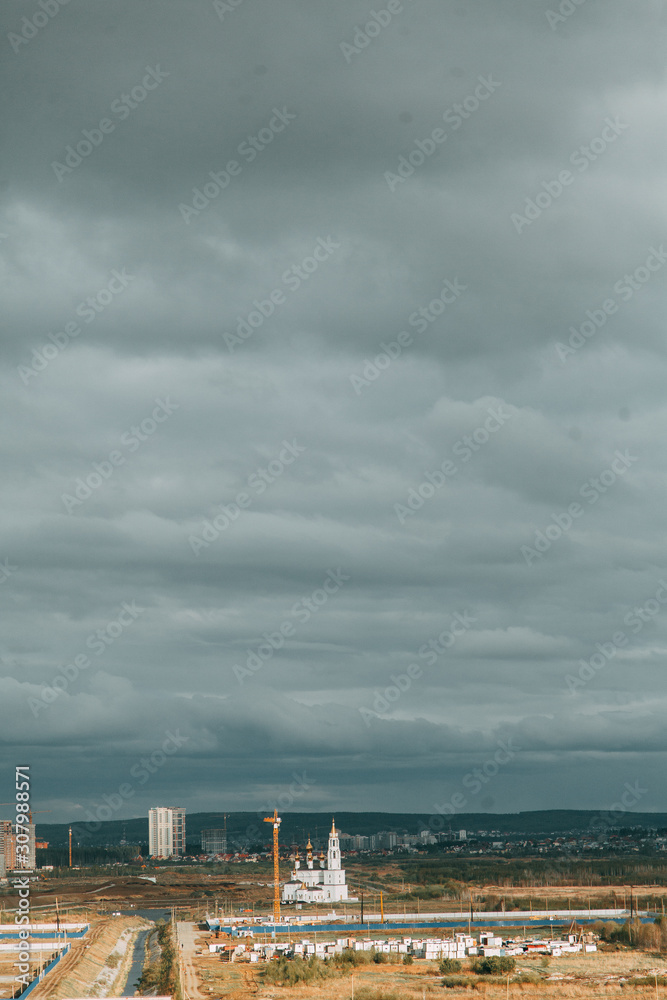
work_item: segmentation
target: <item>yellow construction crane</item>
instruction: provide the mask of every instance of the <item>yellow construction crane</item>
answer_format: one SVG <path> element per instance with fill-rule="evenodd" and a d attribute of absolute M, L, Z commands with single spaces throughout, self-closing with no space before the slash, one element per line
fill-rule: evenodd
<path fill-rule="evenodd" d="M 32 815 L 34 814 L 38 814 L 49 813 L 52 811 L 50 810 L 42 810 L 32 811 L 32 809 L 29 813 L 29 821 L 32 822 Z"/>
<path fill-rule="evenodd" d="M 33 811 L 32 809 L 28 809 L 28 815 L 29 823 L 32 824 L 32 818 L 33 814 L 50 813 L 52 810 L 41 810 Z M 0 802 L 0 806 L 11 805 L 16 805 L 15 801 L 13 802 Z"/>
<path fill-rule="evenodd" d="M 279 828 L 281 821 L 277 813 L 275 808 L 273 817 L 267 817 L 262 821 L 273 824 L 273 851 L 274 873 L 274 906 L 273 911 L 275 925 L 280 921 L 280 886 L 279 881 L 280 877 L 279 872 Z"/>

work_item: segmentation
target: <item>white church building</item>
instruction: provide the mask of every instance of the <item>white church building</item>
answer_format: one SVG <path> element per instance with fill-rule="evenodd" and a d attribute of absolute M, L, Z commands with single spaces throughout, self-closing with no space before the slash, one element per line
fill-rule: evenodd
<path fill-rule="evenodd" d="M 329 836 L 327 856 L 320 855 L 318 868 L 314 867 L 312 845 L 309 838 L 307 846 L 307 867 L 301 869 L 298 851 L 295 860 L 295 864 L 289 881 L 283 886 L 282 903 L 298 903 L 335 902 L 348 899 L 348 888 L 346 884 L 345 872 L 341 867 L 341 858 L 339 842 L 339 834 L 333 821 Z"/>

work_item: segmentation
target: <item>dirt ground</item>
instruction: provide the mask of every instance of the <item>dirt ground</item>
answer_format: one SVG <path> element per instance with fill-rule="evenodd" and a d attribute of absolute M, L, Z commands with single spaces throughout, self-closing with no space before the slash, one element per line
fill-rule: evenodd
<path fill-rule="evenodd" d="M 182 987 L 185 995 L 190 1000 L 197 1000 L 204 995 L 199 990 L 201 979 L 197 972 L 196 964 L 198 960 L 197 953 L 200 949 L 200 939 L 196 924 L 189 922 L 177 921 L 177 944 L 179 959 L 179 967 Z"/>
<path fill-rule="evenodd" d="M 486 983 L 478 980 L 473 992 L 469 986 L 443 990 L 443 980 L 436 963 L 416 960 L 412 966 L 390 965 L 356 967 L 354 974 L 324 981 L 320 984 L 282 987 L 262 982 L 262 963 L 250 965 L 242 962 L 228 963 L 215 956 L 203 955 L 197 959 L 201 995 L 229 1000 L 245 1000 L 251 995 L 260 1000 L 350 1000 L 366 987 L 380 1000 L 381 994 L 391 993 L 394 1000 L 423 1000 L 427 995 L 454 1000 L 482 995 L 491 1000 L 501 1000 L 508 996 L 525 1000 L 587 1000 L 618 995 L 624 998 L 667 998 L 667 987 L 659 986 L 657 994 L 654 986 L 629 986 L 626 980 L 632 976 L 650 974 L 667 975 L 667 961 L 639 951 L 609 954 L 597 953 L 585 957 L 571 956 L 551 959 L 547 968 L 542 966 L 540 957 L 518 958 L 517 971 L 523 970 L 540 978 L 538 983 Z"/>
<path fill-rule="evenodd" d="M 272 888 L 269 875 L 261 871 L 248 871 L 255 866 L 237 866 L 239 871 L 223 875 L 211 875 L 201 869 L 177 870 L 147 868 L 145 874 L 157 879 L 156 884 L 137 875 L 124 875 L 92 876 L 41 879 L 31 890 L 32 908 L 36 919 L 41 919 L 49 912 L 53 912 L 58 898 L 61 915 L 68 911 L 71 918 L 111 912 L 117 909 L 178 907 L 183 916 L 201 917 L 207 913 L 249 911 L 257 914 L 270 912 L 272 904 Z M 426 913 L 467 909 L 470 897 L 494 896 L 510 909 L 514 898 L 531 899 L 534 909 L 567 908 L 569 901 L 604 900 L 607 905 L 629 905 L 629 889 L 623 885 L 612 886 L 526 887 L 510 887 L 479 884 L 465 890 L 465 899 L 397 900 L 392 892 L 384 892 L 385 912 L 413 912 Z M 364 893 L 366 912 L 379 912 L 379 889 L 385 876 L 395 875 L 396 868 L 388 865 L 373 873 L 374 890 L 368 882 Z M 667 886 L 637 885 L 633 887 L 633 901 L 644 906 L 648 897 L 667 900 Z M 359 913 L 360 904 L 342 903 L 336 908 L 340 916 Z M 4 894 L 0 899 L 0 911 L 16 906 L 16 897 Z M 321 912 L 323 907 L 303 907 L 301 915 Z"/>
<path fill-rule="evenodd" d="M 438 963 L 416 959 L 410 967 L 399 963 L 356 967 L 353 973 L 314 984 L 282 987 L 263 981 L 262 970 L 265 963 L 233 962 L 207 951 L 209 942 L 227 940 L 200 928 L 194 939 L 193 965 L 197 975 L 197 986 L 201 996 L 226 1000 L 246 1000 L 250 996 L 263 1000 L 352 1000 L 368 987 L 366 1000 L 385 1000 L 382 995 L 391 994 L 386 1000 L 426 1000 L 426 994 L 454 1000 L 482 994 L 492 1000 L 510 997 L 528 1000 L 586 1000 L 617 995 L 627 998 L 655 998 L 667 1000 L 667 986 L 641 986 L 628 984 L 629 979 L 646 975 L 667 978 L 667 957 L 628 949 L 595 952 L 584 955 L 566 955 L 559 958 L 539 956 L 518 956 L 513 980 L 521 973 L 530 975 L 537 982 L 485 982 L 469 972 L 469 959 L 464 960 L 462 973 L 470 978 L 470 986 L 443 989 L 443 977 L 438 971 Z M 257 932 L 255 940 L 268 941 L 269 937 Z M 477 978 L 473 993 L 470 988 Z M 326 934 L 328 940 L 336 935 Z"/>
<path fill-rule="evenodd" d="M 79 944 L 50 977 L 47 993 L 42 986 L 35 993 L 35 999 L 86 994 L 86 976 L 91 982 L 100 973 L 122 930 L 120 922 L 137 918 L 109 918 L 113 910 L 176 907 L 179 921 L 201 919 L 208 914 L 248 911 L 247 915 L 269 912 L 273 900 L 270 875 L 251 866 L 238 866 L 238 871 L 214 876 L 201 869 L 172 870 L 147 868 L 144 874 L 157 878 L 157 884 L 135 875 L 77 876 L 39 881 L 31 893 L 34 919 L 54 919 L 57 897 L 61 919 L 87 919 L 94 924 L 84 941 L 94 946 L 78 973 L 65 983 L 64 978 L 84 956 Z M 519 965 L 539 974 L 539 984 L 509 984 L 511 995 L 543 1000 L 595 998 L 617 993 L 626 997 L 656 997 L 655 986 L 631 986 L 623 981 L 642 972 L 667 976 L 666 960 L 637 952 L 599 953 L 585 958 L 570 956 L 552 960 L 546 969 L 535 959 L 519 959 Z M 314 985 L 285 988 L 262 983 L 261 965 L 242 963 L 223 964 L 220 957 L 208 954 L 209 933 L 200 930 L 195 934 L 189 990 L 204 997 L 239 1000 L 254 996 L 266 1000 L 352 1000 L 352 979 L 349 975 Z M 426 992 L 453 998 L 471 996 L 471 989 L 451 988 L 443 992 L 442 979 L 435 964 L 416 960 L 414 965 L 358 967 L 354 974 L 355 993 L 366 986 L 395 993 L 391 1000 L 426 1000 Z M 551 908 L 567 908 L 567 899 L 611 899 L 615 891 L 618 905 L 622 905 L 627 886 L 594 886 L 548 887 L 548 898 L 543 887 L 472 886 L 473 895 L 495 895 L 510 907 L 513 896 L 532 900 L 533 909 L 543 909 L 547 897 Z M 451 900 L 407 901 L 393 902 L 385 894 L 385 912 L 429 912 L 460 909 L 461 903 Z M 477 983 L 475 993 L 483 992 L 490 1000 L 507 996 L 507 984 Z M 633 899 L 667 896 L 667 887 L 633 886 Z M 0 996 L 12 995 L 2 976 L 11 976 L 13 970 L 0 962 Z M 370 890 L 366 898 L 366 912 L 379 909 L 379 901 Z M 338 907 L 339 916 L 360 912 L 358 903 Z M 17 904 L 10 896 L 1 897 L 4 910 Z M 667 987 L 658 986 L 658 999 L 667 1000 Z M 299 910 L 300 916 L 319 913 L 316 907 Z M 382 882 L 383 872 L 373 872 L 375 885 Z M 395 873 L 395 866 L 387 865 L 386 875 Z M 378 995 L 365 1000 L 383 1000 Z"/>
<path fill-rule="evenodd" d="M 16 970 L 13 965 L 16 960 L 16 952 L 0 952 L 0 997 L 6 998 L 13 996 L 13 989 L 17 986 L 15 978 Z M 72 967 L 81 955 L 83 950 L 83 941 L 87 940 L 88 942 L 99 939 L 101 931 L 101 921 L 97 918 L 84 939 L 72 939 L 72 952 L 76 955 L 76 959 L 69 955 L 62 959 L 56 969 L 60 968 L 66 962 Z M 40 960 L 39 952 L 31 951 L 30 974 L 31 978 L 38 974 Z M 46 963 L 55 953 L 45 946 L 40 959 Z M 55 970 L 49 975 L 55 975 Z"/>
<path fill-rule="evenodd" d="M 148 922 L 134 917 L 98 919 L 83 938 L 73 943 L 71 950 L 35 989 L 31 995 L 31 1000 L 60 1000 L 69 996 L 90 996 L 93 984 L 97 984 L 101 995 L 113 994 L 115 987 L 119 988 L 124 984 L 136 936 L 143 927 L 149 926 Z M 116 957 L 110 963 L 110 956 Z"/>
<path fill-rule="evenodd" d="M 257 907 L 268 911 L 272 901 L 272 888 L 267 887 L 260 877 L 232 879 L 228 876 L 209 875 L 199 870 L 174 872 L 165 870 L 147 873 L 157 878 L 157 884 L 137 876 L 92 876 L 53 878 L 45 878 L 31 886 L 31 911 L 36 919 L 44 919 L 47 912 L 55 912 L 56 898 L 59 904 L 61 916 L 70 909 L 72 920 L 87 911 L 92 914 L 131 907 L 151 909 L 178 906 L 188 906 L 197 913 L 214 912 L 217 899 L 221 912 L 224 907 L 236 909 Z M 0 898 L 0 910 L 15 908 L 18 897 L 7 894 Z"/>

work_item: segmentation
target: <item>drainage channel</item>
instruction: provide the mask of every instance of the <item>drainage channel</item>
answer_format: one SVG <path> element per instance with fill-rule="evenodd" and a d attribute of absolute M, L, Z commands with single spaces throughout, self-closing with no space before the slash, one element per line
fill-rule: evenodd
<path fill-rule="evenodd" d="M 135 996 L 135 992 L 144 967 L 145 955 L 145 947 L 146 939 L 151 930 L 150 928 L 139 932 L 134 947 L 132 959 L 132 963 L 129 970 L 126 982 L 122 991 L 122 995 L 126 997 Z"/>

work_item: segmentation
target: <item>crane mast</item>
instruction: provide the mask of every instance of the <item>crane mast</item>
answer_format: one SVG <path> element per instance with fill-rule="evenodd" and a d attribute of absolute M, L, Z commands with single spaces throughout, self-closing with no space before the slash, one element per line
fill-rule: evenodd
<path fill-rule="evenodd" d="M 262 821 L 273 824 L 273 856 L 274 878 L 274 905 L 273 910 L 274 924 L 279 922 L 280 918 L 280 900 L 279 869 L 279 828 L 281 820 L 277 813 L 277 809 L 274 809 L 274 815 L 271 817 L 267 817 Z"/>

